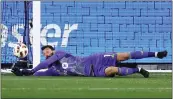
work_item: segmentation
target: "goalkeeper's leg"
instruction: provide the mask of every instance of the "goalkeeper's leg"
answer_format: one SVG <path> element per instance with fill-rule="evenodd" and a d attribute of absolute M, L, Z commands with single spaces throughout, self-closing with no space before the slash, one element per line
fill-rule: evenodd
<path fill-rule="evenodd" d="M 130 59 L 139 59 L 153 57 L 160 58 L 161 59 L 167 56 L 167 51 L 155 52 L 148 52 L 140 51 L 137 51 L 133 52 L 129 52 L 121 53 L 117 53 L 117 61 L 124 61 Z"/>
<path fill-rule="evenodd" d="M 149 76 L 149 72 L 142 68 L 138 68 L 138 67 L 135 68 L 121 67 L 109 66 L 111 67 L 107 67 L 105 70 L 105 72 L 106 76 L 111 77 L 116 76 L 114 75 L 125 76 L 130 75 L 136 73 L 140 73 L 141 74 L 146 78 L 150 77 Z"/>

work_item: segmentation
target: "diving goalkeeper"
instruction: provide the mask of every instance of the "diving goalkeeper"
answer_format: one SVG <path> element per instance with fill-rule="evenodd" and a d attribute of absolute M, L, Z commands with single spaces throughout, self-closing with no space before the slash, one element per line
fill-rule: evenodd
<path fill-rule="evenodd" d="M 149 72 L 146 70 L 142 68 L 137 67 L 133 68 L 126 67 L 120 66 L 122 67 L 117 67 L 117 63 L 123 61 L 130 59 L 137 59 L 148 58 L 153 57 L 162 59 L 163 58 L 167 56 L 167 51 L 155 52 L 133 51 L 135 52 L 125 52 L 121 53 L 117 52 L 109 52 L 92 54 L 92 55 L 86 57 L 82 57 L 74 56 L 70 54 L 63 51 L 55 51 L 55 50 L 52 46 L 48 45 L 41 47 L 44 56 L 46 57 L 46 60 L 37 65 L 36 67 L 31 70 L 29 70 L 25 69 L 21 70 L 17 68 L 13 68 L 12 71 L 15 75 L 19 76 L 23 76 L 23 75 L 27 76 L 31 75 L 38 76 L 63 76 L 67 75 L 74 76 L 85 76 L 104 77 L 112 77 L 116 75 L 123 76 L 130 75 L 136 73 L 142 74 L 145 78 L 148 78 L 149 76 Z M 39 71 L 43 69 L 48 69 L 44 71 Z"/>

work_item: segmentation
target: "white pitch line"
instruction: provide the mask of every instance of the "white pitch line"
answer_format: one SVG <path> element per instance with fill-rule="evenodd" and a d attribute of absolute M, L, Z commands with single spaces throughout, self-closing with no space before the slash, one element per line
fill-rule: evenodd
<path fill-rule="evenodd" d="M 64 77 L 63 79 L 59 79 L 58 76 L 57 79 L 53 79 L 54 78 L 50 79 L 49 78 L 48 79 L 46 78 L 46 79 L 44 77 L 36 78 L 35 76 L 34 78 L 27 78 L 27 77 L 23 79 L 23 78 L 20 79 L 20 78 L 17 78 L 15 79 L 14 77 L 13 79 L 10 78 L 10 79 L 7 79 L 7 78 L 3 79 L 3 77 L 2 77 L 2 80 L 10 80 L 11 81 L 11 80 L 40 80 L 40 81 L 44 81 L 45 80 L 46 81 L 46 80 L 53 80 L 53 81 L 57 81 L 57 80 L 72 80 L 72 79 L 69 79 L 69 78 L 65 79 Z M 119 79 L 119 77 L 118 78 L 114 77 L 114 78 L 107 78 L 105 77 L 105 78 L 101 78 L 101 79 L 100 78 L 94 77 L 93 78 L 97 78 L 97 79 L 92 79 L 92 80 L 103 80 L 104 79 L 104 80 Z M 152 78 L 152 75 L 165 75 L 166 76 L 166 75 L 173 75 L 171 73 L 170 74 L 151 74 L 151 77 L 150 78 Z M 86 76 L 86 79 L 80 79 L 80 78 L 76 78 L 76 80 L 88 80 Z M 133 78 L 133 77 L 131 77 L 129 76 L 129 78 Z M 141 78 L 144 78 L 141 76 Z M 75 79 L 75 76 L 73 80 Z M 134 78 L 135 78 L 135 77 Z M 128 78 L 127 78 L 128 79 Z"/>
<path fill-rule="evenodd" d="M 10 80 L 8 81 L 16 80 L 20 80 L 25 81 L 26 80 L 26 81 L 30 80 L 34 80 L 35 82 L 35 80 L 46 81 L 52 81 L 65 80 L 72 80 L 70 79 L 43 79 L 45 78 L 41 79 L 18 79 L 19 78 L 15 79 L 14 78 L 12 79 L 1 79 L 4 80 Z"/>
<path fill-rule="evenodd" d="M 74 82 L 74 80 L 78 81 L 82 81 L 80 80 L 85 81 L 89 79 L 82 79 L 78 78 L 74 79 L 76 78 L 70 79 L 66 78 L 68 79 L 58 79 L 60 78 L 54 79 L 46 79 L 43 77 L 44 78 L 40 78 L 36 79 L 38 78 L 34 79 L 30 78 L 32 79 L 28 78 L 24 79 L 26 78 L 23 79 L 22 77 L 22 79 L 18 78 L 14 79 L 16 78 L 8 79 L 5 78 L 4 80 L 2 77 L 2 80 L 13 81 L 14 80 L 18 80 L 25 81 L 26 79 L 26 81 L 30 80 L 34 80 L 35 82 L 35 80 L 44 81 L 56 81 L 63 80 L 61 81 L 73 80 Z M 97 81 L 102 80 L 106 80 L 119 79 L 115 77 L 116 78 L 104 78 L 92 79 L 92 81 L 94 80 Z"/>
<path fill-rule="evenodd" d="M 172 90 L 172 88 L 2 88 L 2 90 Z"/>
<path fill-rule="evenodd" d="M 69 78 L 65 79 L 58 79 L 60 78 L 54 79 L 45 79 L 44 76 L 41 80 L 41 78 L 39 79 L 35 78 L 37 79 L 33 78 L 35 79 L 28 79 L 30 78 L 25 79 L 21 78 L 20 80 L 20 78 L 16 78 L 15 80 L 15 78 L 11 79 L 3 78 L 5 79 L 1 78 L 2 81 L 12 81 L 17 80 L 26 81 L 24 80 L 29 81 L 35 80 L 34 81 L 36 80 L 43 81 L 58 81 L 63 80 L 61 81 L 74 80 L 80 81 L 83 80 L 81 81 L 89 80 L 91 80 L 86 78 L 86 79 L 75 78 L 77 79 L 73 78 L 75 79 L 67 79 Z M 119 79 L 121 77 L 116 78 L 116 77 L 112 78 L 102 78 L 92 79 L 92 82 L 94 80 L 95 81 L 104 80 L 108 81 L 107 80 Z M 130 77 L 128 78 L 127 76 L 127 79 L 135 78 L 134 79 L 137 77 Z M 147 79 L 153 78 L 151 77 Z M 142 76 L 141 78 L 143 78 Z M 146 79 L 145 77 L 144 79 Z M 168 80 L 169 80 L 169 79 L 168 78 Z"/>
<path fill-rule="evenodd" d="M 58 81 L 62 80 L 63 81 L 72 80 L 72 79 L 46 79 L 42 78 L 44 79 L 1 79 L 4 80 L 11 81 L 15 80 L 19 80 L 23 81 L 27 80 L 26 81 L 30 80 L 34 80 L 35 82 L 35 80 L 44 81 Z M 76 79 L 78 81 L 83 80 L 89 80 L 87 79 Z M 107 79 L 106 79 L 104 80 L 109 80 Z M 73 81 L 74 80 L 75 80 L 74 78 Z M 97 80 L 96 78 L 95 80 Z M 99 79 L 98 78 L 98 80 L 99 80 Z"/>

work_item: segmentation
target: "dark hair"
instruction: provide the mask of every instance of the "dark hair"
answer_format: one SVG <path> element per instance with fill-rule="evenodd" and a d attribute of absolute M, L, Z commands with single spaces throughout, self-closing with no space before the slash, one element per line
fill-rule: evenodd
<path fill-rule="evenodd" d="M 41 50 L 44 50 L 46 48 L 50 48 L 52 50 L 56 50 L 50 45 L 46 45 L 42 47 Z"/>

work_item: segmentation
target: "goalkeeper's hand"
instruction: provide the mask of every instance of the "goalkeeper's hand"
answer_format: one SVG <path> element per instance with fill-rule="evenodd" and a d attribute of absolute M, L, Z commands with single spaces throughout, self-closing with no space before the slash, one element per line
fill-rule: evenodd
<path fill-rule="evenodd" d="M 24 69 L 21 71 L 23 75 L 28 76 L 35 74 L 34 73 L 34 71 L 32 70 Z"/>
<path fill-rule="evenodd" d="M 27 76 L 29 76 L 34 74 L 34 71 L 33 70 L 29 70 L 25 69 L 21 70 L 17 67 L 13 67 L 11 71 L 12 72 L 17 76 L 24 76 L 22 75 Z"/>
<path fill-rule="evenodd" d="M 17 76 L 23 76 L 23 74 L 22 73 L 18 67 L 13 67 L 11 71 L 13 73 Z"/>

